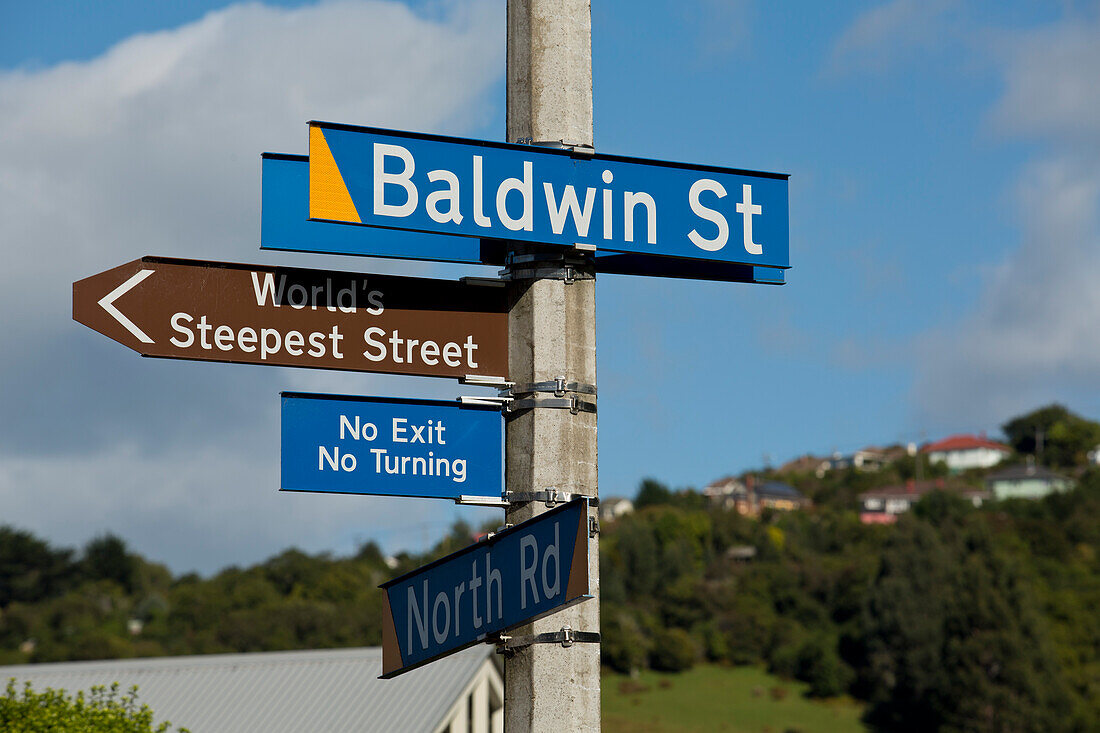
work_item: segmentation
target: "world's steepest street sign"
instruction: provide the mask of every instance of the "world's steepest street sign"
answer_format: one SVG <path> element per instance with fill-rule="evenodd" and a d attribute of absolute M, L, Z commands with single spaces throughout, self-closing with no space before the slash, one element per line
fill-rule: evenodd
<path fill-rule="evenodd" d="M 499 407 L 470 405 L 442 401 L 324 395 L 283 392 L 281 410 L 281 490 L 457 499 L 463 496 L 493 497 L 499 500 L 503 495 L 503 419 Z"/>
<path fill-rule="evenodd" d="M 705 260 L 775 268 L 789 268 L 788 175 L 559 150 L 539 146 L 504 144 L 311 121 L 309 160 L 309 218 L 316 220 L 444 234 L 577 246 L 602 251 Z"/>
<path fill-rule="evenodd" d="M 383 678 L 389 678 L 482 641 L 489 635 L 502 632 L 591 597 L 588 572 L 589 554 L 588 498 L 579 498 L 505 530 L 488 539 L 381 585 L 384 590 L 383 617 Z"/>
<path fill-rule="evenodd" d="M 507 304 L 503 288 L 427 279 L 145 257 L 73 283 L 73 319 L 146 356 L 459 378 L 469 375 L 507 376 Z"/>

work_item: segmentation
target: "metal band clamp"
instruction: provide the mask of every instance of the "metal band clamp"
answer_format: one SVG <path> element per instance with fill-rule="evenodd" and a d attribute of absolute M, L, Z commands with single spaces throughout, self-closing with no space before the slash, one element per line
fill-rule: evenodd
<path fill-rule="evenodd" d="M 529 635 L 516 636 L 500 635 L 497 639 L 498 653 L 505 654 L 513 654 L 518 650 L 536 644 L 550 643 L 559 644 L 564 648 L 568 648 L 577 643 L 601 643 L 601 634 L 597 632 L 574 631 L 571 627 L 565 625 L 560 631 Z"/>
<path fill-rule="evenodd" d="M 563 398 L 549 398 L 537 399 L 533 398 L 513 399 L 505 404 L 504 410 L 506 414 L 530 409 L 545 408 L 567 409 L 574 414 L 581 412 L 597 413 L 596 403 L 578 399 L 576 395 Z"/>
<path fill-rule="evenodd" d="M 587 498 L 592 506 L 598 505 L 599 498 L 574 491 L 564 491 L 554 487 L 550 487 L 546 490 L 525 492 L 521 491 L 505 491 L 505 500 L 511 504 L 530 502 L 543 502 L 550 506 L 559 503 L 567 503 L 577 498 Z"/>
<path fill-rule="evenodd" d="M 522 395 L 536 393 L 552 393 L 558 397 L 564 397 L 567 392 L 596 396 L 597 392 L 595 385 L 573 381 L 567 383 L 564 376 L 558 376 L 554 380 L 523 384 L 513 384 L 508 388 L 511 395 Z"/>
<path fill-rule="evenodd" d="M 591 257 L 575 253 L 534 253 L 520 254 L 509 252 L 505 258 L 505 268 L 498 273 L 502 280 L 557 279 L 563 280 L 568 284 L 578 280 L 586 280 L 595 279 Z"/>

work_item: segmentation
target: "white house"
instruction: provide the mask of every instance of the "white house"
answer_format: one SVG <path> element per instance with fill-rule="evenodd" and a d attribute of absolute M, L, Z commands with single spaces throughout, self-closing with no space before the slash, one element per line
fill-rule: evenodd
<path fill-rule="evenodd" d="M 610 498 L 601 500 L 599 507 L 599 514 L 600 520 L 608 522 L 613 521 L 624 515 L 632 513 L 634 509 L 633 502 L 628 499 L 619 497 L 612 497 Z"/>
<path fill-rule="evenodd" d="M 955 472 L 978 468 L 988 468 L 996 465 L 1012 454 L 1012 449 L 1005 445 L 988 439 L 983 436 L 977 436 L 961 434 L 952 436 L 925 446 L 921 449 L 928 457 L 931 463 L 945 463 L 950 471 Z"/>

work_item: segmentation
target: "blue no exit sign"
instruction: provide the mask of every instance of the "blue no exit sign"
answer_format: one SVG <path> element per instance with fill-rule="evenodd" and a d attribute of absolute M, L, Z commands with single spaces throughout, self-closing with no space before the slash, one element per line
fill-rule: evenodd
<path fill-rule="evenodd" d="M 503 419 L 498 408 L 466 405 L 442 401 L 282 393 L 281 486 L 282 490 L 458 499 L 463 494 L 499 498 L 503 496 Z"/>

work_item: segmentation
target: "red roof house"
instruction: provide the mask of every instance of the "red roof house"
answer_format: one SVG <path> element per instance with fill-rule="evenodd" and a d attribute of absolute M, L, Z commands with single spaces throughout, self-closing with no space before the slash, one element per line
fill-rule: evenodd
<path fill-rule="evenodd" d="M 974 468 L 988 468 L 998 464 L 1012 453 L 1012 449 L 1007 445 L 987 439 L 984 435 L 979 436 L 959 434 L 926 445 L 922 449 L 932 463 L 944 462 L 952 472 L 956 472 Z"/>

